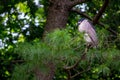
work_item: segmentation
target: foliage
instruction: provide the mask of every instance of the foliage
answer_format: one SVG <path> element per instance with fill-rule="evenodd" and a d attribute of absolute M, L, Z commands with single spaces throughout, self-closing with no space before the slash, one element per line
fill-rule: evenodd
<path fill-rule="evenodd" d="M 72 61 L 74 63 L 76 59 L 79 54 L 72 49 L 73 40 L 71 40 L 71 37 L 69 33 L 67 33 L 69 32 L 65 30 L 59 31 L 61 30 L 56 30 L 55 32 L 48 34 L 47 35 L 45 38 L 44 42 L 37 42 L 27 43 L 23 43 L 19 44 L 19 46 L 15 49 L 15 53 L 19 54 L 23 59 L 25 61 L 22 65 L 21 63 L 21 66 L 16 67 L 14 73 L 13 72 L 13 77 L 12 79 L 18 80 L 22 79 L 24 80 L 29 79 L 30 74 L 31 76 L 31 72 L 35 67 L 39 67 L 43 72 L 43 73 L 48 70 L 47 67 L 42 67 L 44 66 L 49 62 L 54 62 L 54 63 L 56 66 L 56 68 L 62 68 L 65 64 L 66 63 L 70 63 Z M 22 74 L 23 71 L 20 70 L 23 70 L 29 72 L 29 76 L 27 75 L 28 73 Z M 20 74 L 22 75 L 20 77 L 19 73 Z M 19 79 L 17 75 L 19 75 Z M 24 67 L 22 67 L 22 66 L 26 66 Z M 23 69 L 19 69 L 21 68 L 22 68 Z"/>
<path fill-rule="evenodd" d="M 19 59 L 18 56 L 19 55 L 13 54 L 14 47 L 16 46 L 15 44 L 19 42 L 29 41 L 40 38 L 42 37 L 43 29 L 45 21 L 43 11 L 44 11 L 43 8 L 39 8 L 38 10 L 38 6 L 32 1 L 34 0 L 20 0 L 14 1 L 16 0 L 9 1 L 5 0 L 1 0 L 0 3 L 0 63 L 0 75 L 1 79 L 5 80 L 9 78 L 13 69 L 15 62 L 14 64 L 14 60 Z M 39 13 L 40 15 L 37 14 Z M 32 13 L 33 12 L 35 13 Z"/>
<path fill-rule="evenodd" d="M 46 0 L 39 0 L 39 5 L 35 5 L 34 0 L 1 0 L 0 3 L 0 79 L 5 80 L 10 79 L 12 75 L 12 79 L 15 80 L 22 78 L 26 80 L 27 79 L 35 80 L 36 76 L 34 72 L 32 72 L 36 64 L 38 64 L 39 69 L 46 74 L 47 74 L 49 69 L 44 63 L 48 63 L 45 61 L 53 61 L 56 65 L 56 70 L 54 80 L 62 80 L 67 78 L 67 74 L 66 73 L 63 69 L 64 66 L 69 66 L 74 64 L 82 54 L 84 51 L 85 47 L 83 43 L 85 43 L 83 40 L 82 34 L 80 34 L 77 30 L 77 22 L 82 16 L 72 12 L 70 12 L 68 20 L 67 27 L 68 30 L 61 30 L 63 31 L 58 30 L 53 33 L 47 34 L 47 37 L 45 37 L 44 41 L 41 40 L 44 30 L 48 6 L 51 4 Z M 77 71 L 83 71 L 87 69 L 89 65 L 90 65 L 91 69 L 88 71 L 83 73 L 75 78 L 74 80 L 85 80 L 92 79 L 92 80 L 96 79 L 101 80 L 101 79 L 106 80 L 112 80 L 110 79 L 116 80 L 120 79 L 120 55 L 119 57 L 120 51 L 119 52 L 120 46 L 120 17 L 120 4 L 119 6 L 120 0 L 110 0 L 109 6 L 107 8 L 105 12 L 99 21 L 103 22 L 105 24 L 105 28 L 99 25 L 96 25 L 95 28 L 97 32 L 99 41 L 98 49 L 90 49 L 87 54 L 87 59 L 80 62 L 78 68 L 77 66 Z M 91 17 L 93 18 L 103 3 L 103 0 L 90 0 L 90 1 L 83 4 L 87 5 L 85 7 L 84 13 L 86 13 Z M 106 31 L 109 29 L 113 29 L 116 34 L 115 33 Z M 82 9 L 81 4 L 79 4 L 77 9 Z M 72 71 L 73 74 L 77 72 L 73 71 Z M 92 63 L 88 65 L 89 61 Z M 23 75 L 26 74 L 28 75 Z"/>
<path fill-rule="evenodd" d="M 37 67 L 39 67 L 40 71 L 44 74 L 48 74 L 49 72 L 49 65 L 46 66 L 47 63 L 52 62 L 55 64 L 55 68 L 56 72 L 55 71 L 56 76 L 55 76 L 54 80 L 66 79 L 67 77 L 66 73 L 64 71 L 63 67 L 65 66 L 69 66 L 75 64 L 75 63 L 80 57 L 83 53 L 82 54 L 84 47 L 85 49 L 84 45 L 79 46 L 78 48 L 78 44 L 80 45 L 80 41 L 82 44 L 82 37 L 77 36 L 73 38 L 69 32 L 68 34 L 68 30 L 55 30 L 54 32 L 47 34 L 44 40 L 45 41 L 27 43 L 27 42 L 22 43 L 18 45 L 19 46 L 15 49 L 15 53 L 22 57 L 23 61 L 24 60 L 22 64 L 16 66 L 15 70 L 14 70 L 12 79 L 19 80 L 23 79 L 24 80 L 29 80 L 29 79 L 33 80 L 36 78 L 34 70 Z M 112 48 L 108 48 L 107 50 L 106 46 L 104 50 L 103 46 L 101 49 L 100 47 L 97 49 L 91 49 L 87 52 L 86 59 L 81 61 L 79 64 L 78 69 L 77 71 L 81 71 L 86 70 L 90 65 L 90 71 L 86 72 L 82 74 L 78 77 L 77 78 L 84 79 L 107 79 L 109 80 L 110 78 L 119 79 L 120 63 L 119 59 L 120 59 L 119 53 L 120 51 L 116 49 Z M 78 35 L 80 35 L 79 33 Z M 77 49 L 75 48 L 77 47 Z M 75 79 L 76 80 L 76 78 Z"/>

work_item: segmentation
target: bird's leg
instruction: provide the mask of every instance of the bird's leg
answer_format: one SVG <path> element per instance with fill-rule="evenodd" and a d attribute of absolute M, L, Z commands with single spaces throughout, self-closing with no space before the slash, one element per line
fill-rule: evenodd
<path fill-rule="evenodd" d="M 86 55 L 88 51 L 92 46 L 90 43 L 87 43 L 86 46 L 84 53 L 85 53 L 84 58 L 86 58 Z"/>
<path fill-rule="evenodd" d="M 85 48 L 85 53 L 87 53 L 88 49 L 88 47 Z"/>

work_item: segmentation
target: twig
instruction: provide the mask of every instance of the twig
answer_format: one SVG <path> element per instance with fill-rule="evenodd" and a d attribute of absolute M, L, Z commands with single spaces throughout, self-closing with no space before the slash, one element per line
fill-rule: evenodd
<path fill-rule="evenodd" d="M 89 65 L 90 66 L 86 69 L 82 71 L 78 71 L 74 68 L 77 67 L 81 60 L 83 60 L 89 48 L 86 48 L 83 53 L 80 59 L 73 65 L 68 67 L 64 67 L 64 68 L 67 72 L 68 76 L 68 79 L 66 80 L 70 80 L 75 77 L 85 72 L 90 70 L 91 68 L 90 69 L 91 64 L 91 60 L 90 59 Z M 70 70 L 73 70 L 77 72 L 76 74 L 72 75 L 71 74 Z"/>
<path fill-rule="evenodd" d="M 70 80 L 71 78 L 71 74 L 70 70 L 67 70 L 68 77 L 67 80 Z"/>
<path fill-rule="evenodd" d="M 78 59 L 76 63 L 74 65 L 70 66 L 64 66 L 64 68 L 65 70 L 69 70 L 74 68 L 78 65 L 81 60 L 83 60 L 83 59 L 86 54 L 86 50 L 82 55 L 80 59 Z"/>
<path fill-rule="evenodd" d="M 87 50 L 86 48 L 81 56 L 74 65 L 70 66 L 64 66 L 63 69 L 67 71 L 68 76 L 67 80 L 71 80 L 72 78 L 70 70 L 73 69 L 74 71 L 75 67 L 77 67 L 81 60 L 83 60 L 87 52 Z"/>
<path fill-rule="evenodd" d="M 13 60 L 10 62 L 15 63 L 22 63 L 27 61 L 24 60 Z"/>
<path fill-rule="evenodd" d="M 71 79 L 85 72 L 90 70 L 91 68 L 89 66 L 87 70 L 84 70 L 75 74 L 76 75 L 71 76 Z"/>

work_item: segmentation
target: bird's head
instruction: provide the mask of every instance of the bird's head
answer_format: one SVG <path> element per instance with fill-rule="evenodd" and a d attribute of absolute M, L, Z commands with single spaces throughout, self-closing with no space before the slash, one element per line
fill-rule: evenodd
<path fill-rule="evenodd" d="M 81 18 L 78 22 L 77 26 L 79 26 L 85 19 L 86 18 Z"/>

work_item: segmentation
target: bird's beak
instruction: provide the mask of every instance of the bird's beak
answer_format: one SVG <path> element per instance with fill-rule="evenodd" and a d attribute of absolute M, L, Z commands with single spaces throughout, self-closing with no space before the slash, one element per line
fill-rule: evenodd
<path fill-rule="evenodd" d="M 77 26 L 79 26 L 81 22 L 78 22 Z"/>

